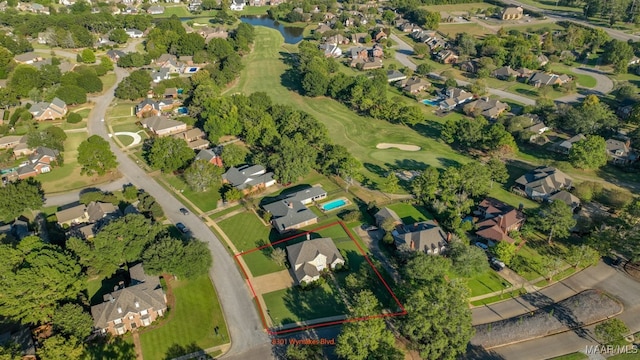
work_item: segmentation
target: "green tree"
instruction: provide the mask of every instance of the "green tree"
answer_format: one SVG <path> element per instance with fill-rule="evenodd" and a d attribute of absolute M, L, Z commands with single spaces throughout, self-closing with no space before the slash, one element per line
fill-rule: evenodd
<path fill-rule="evenodd" d="M 103 84 L 101 79 L 97 75 L 93 74 L 84 74 L 77 79 L 77 85 L 82 88 L 88 93 L 95 93 L 103 91 Z"/>
<path fill-rule="evenodd" d="M 382 181 L 381 185 L 381 189 L 386 192 L 391 193 L 395 193 L 399 191 L 400 189 L 399 181 L 394 171 L 390 171 L 387 175 Z"/>
<path fill-rule="evenodd" d="M 200 117 L 205 120 L 204 129 L 212 141 L 217 142 L 220 137 L 227 135 L 239 135 L 242 130 L 242 124 L 239 117 L 238 108 L 230 97 L 223 97 L 221 98 L 213 98 L 209 99 L 204 102 L 202 111 L 200 113 Z"/>
<path fill-rule="evenodd" d="M 84 352 L 85 350 L 83 344 L 74 337 L 70 337 L 66 339 L 60 335 L 54 335 L 43 341 L 42 348 L 38 349 L 37 353 L 39 357 L 45 360 L 79 360 L 84 358 Z"/>
<path fill-rule="evenodd" d="M 634 55 L 633 47 L 626 42 L 621 41 L 613 39 L 605 45 L 603 56 L 603 62 L 607 64 L 613 64 L 615 73 L 625 73 L 627 70 L 629 62 Z"/>
<path fill-rule="evenodd" d="M 124 29 L 120 28 L 117 28 L 112 30 L 109 34 L 109 40 L 115 42 L 119 44 L 123 44 L 127 42 L 129 38 L 129 37 Z"/>
<path fill-rule="evenodd" d="M 248 155 L 248 151 L 243 147 L 234 144 L 230 144 L 224 146 L 222 150 L 221 156 L 223 163 L 226 167 L 233 167 L 244 164 L 246 163 L 246 159 Z"/>
<path fill-rule="evenodd" d="M 34 67 L 30 65 L 17 65 L 11 74 L 8 81 L 8 87 L 19 96 L 24 97 L 28 95 L 30 90 L 35 88 L 39 88 L 40 82 L 40 78 L 38 70 Z"/>
<path fill-rule="evenodd" d="M 184 248 L 184 254 L 180 263 L 181 267 L 175 271 L 176 275 L 190 279 L 203 275 L 208 273 L 209 269 L 212 265 L 212 258 L 211 253 L 206 243 L 198 240 L 191 240 Z"/>
<path fill-rule="evenodd" d="M 150 74 L 144 70 L 136 70 L 120 82 L 114 93 L 117 98 L 122 99 L 135 100 L 145 96 L 149 89 L 149 85 L 152 80 Z"/>
<path fill-rule="evenodd" d="M 0 345 L 0 360 L 21 360 L 23 359 L 21 346 L 14 342 L 10 341 Z"/>
<path fill-rule="evenodd" d="M 240 200 L 243 196 L 242 192 L 236 188 L 231 186 L 224 186 L 222 190 L 222 194 L 224 199 L 228 202 Z"/>
<path fill-rule="evenodd" d="M 4 47 L 0 46 L 0 79 L 6 79 L 11 71 L 15 65 L 15 61 L 13 59 L 13 54 L 9 50 Z"/>
<path fill-rule="evenodd" d="M 108 171 L 114 169 L 119 165 L 114 154 L 111 150 L 109 143 L 98 135 L 93 135 L 79 145 L 78 150 L 78 162 L 82 167 L 81 174 L 90 175 L 96 174 L 100 176 L 104 175 Z"/>
<path fill-rule="evenodd" d="M 82 117 L 80 114 L 74 112 L 67 114 L 67 122 L 73 124 L 81 122 L 83 118 Z"/>
<path fill-rule="evenodd" d="M 606 140 L 600 136 L 594 135 L 590 135 L 584 139 L 574 143 L 569 152 L 569 160 L 574 167 L 585 169 L 596 169 L 606 165 L 607 161 Z"/>
<path fill-rule="evenodd" d="M 586 267 L 596 265 L 600 259 L 600 254 L 596 250 L 591 247 L 587 245 L 571 245 L 568 249 L 567 257 L 567 261 L 575 268 L 582 266 Z"/>
<path fill-rule="evenodd" d="M 151 274 L 159 275 L 165 272 L 175 274 L 177 270 L 179 270 L 184 257 L 184 245 L 181 240 L 171 237 L 165 236 L 155 241 L 143 252 L 142 257 L 146 271 Z"/>
<path fill-rule="evenodd" d="M 291 137 L 285 137 L 281 138 L 279 143 L 276 147 L 276 152 L 270 156 L 268 160 L 270 167 L 274 169 L 274 173 L 279 182 L 284 183 L 288 183 L 295 182 L 299 178 L 306 175 L 311 169 L 313 164 L 315 164 L 317 156 L 317 150 L 310 146 L 308 142 L 301 133 L 296 133 Z"/>
<path fill-rule="evenodd" d="M 415 54 L 420 57 L 423 57 L 429 53 L 429 49 L 427 45 L 423 43 L 416 43 L 413 48 Z"/>
<path fill-rule="evenodd" d="M 565 203 L 559 200 L 555 200 L 542 206 L 539 212 L 536 216 L 534 220 L 538 227 L 543 231 L 548 232 L 548 242 L 551 244 L 553 237 L 567 237 L 571 228 L 576 225 L 576 221 L 573 217 L 572 209 Z"/>
<path fill-rule="evenodd" d="M 419 176 L 414 178 L 412 182 L 412 191 L 416 198 L 424 204 L 426 204 L 435 199 L 438 190 L 439 184 L 439 179 L 440 175 L 437 169 L 433 167 L 429 167 L 422 172 Z"/>
<path fill-rule="evenodd" d="M 8 221 L 16 218 L 26 210 L 36 210 L 41 208 L 44 203 L 44 192 L 39 181 L 30 178 L 25 180 L 18 180 L 14 182 L 9 182 L 0 188 L 0 215 L 4 220 Z"/>
<path fill-rule="evenodd" d="M 487 163 L 488 170 L 491 175 L 491 188 L 494 181 L 498 183 L 502 184 L 506 183 L 509 178 L 509 174 L 505 163 L 496 157 L 492 157 Z"/>
<path fill-rule="evenodd" d="M 433 71 L 433 67 L 430 64 L 426 63 L 421 63 L 423 64 L 419 64 L 416 68 L 416 73 L 420 75 L 425 76 L 429 74 L 429 73 Z"/>
<path fill-rule="evenodd" d="M 73 85 L 67 85 L 63 86 L 60 86 L 56 91 L 54 95 L 64 101 L 68 105 L 83 104 L 87 102 L 87 97 L 85 89 L 79 86 Z"/>
<path fill-rule="evenodd" d="M 72 256 L 57 246 L 46 244 L 37 236 L 30 236 L 23 239 L 17 244 L 0 244 L 0 251 L 3 255 L 3 260 L 0 265 L 0 270 L 3 276 L 0 280 L 0 316 L 6 317 L 26 323 L 48 323 L 51 319 L 59 302 L 74 300 L 85 287 L 85 277 L 80 266 Z"/>
<path fill-rule="evenodd" d="M 320 360 L 324 359 L 321 345 L 296 345 L 292 344 L 287 347 L 286 354 L 286 360 Z"/>
<path fill-rule="evenodd" d="M 185 171 L 183 175 L 184 179 L 191 189 L 198 192 L 204 192 L 213 186 L 221 182 L 221 176 L 223 172 L 223 169 L 206 161 L 208 160 L 201 159 L 193 162 Z"/>
<path fill-rule="evenodd" d="M 512 243 L 505 241 L 501 241 L 493 247 L 492 251 L 496 256 L 498 258 L 508 266 L 516 254 L 516 246 Z"/>
<path fill-rule="evenodd" d="M 455 241 L 450 244 L 449 255 L 453 263 L 453 268 L 461 277 L 470 277 L 476 274 L 486 271 L 488 267 L 487 257 L 483 250 L 476 246 L 470 246 L 460 241 Z"/>
<path fill-rule="evenodd" d="M 336 350 L 336 354 L 342 358 L 352 360 L 379 359 L 403 359 L 403 354 L 395 348 L 395 340 L 393 335 L 386 327 L 384 319 L 380 318 L 373 318 L 366 321 L 358 321 L 345 323 L 337 340 Z M 374 294 L 368 290 L 363 290 L 356 295 L 353 302 L 353 308 L 351 312 L 352 318 L 362 318 L 379 313 L 380 309 L 380 305 Z"/>
<path fill-rule="evenodd" d="M 606 103 L 602 103 L 597 96 L 590 94 L 583 101 L 581 105 L 576 108 L 572 108 L 566 113 L 562 127 L 573 131 L 577 133 L 591 134 L 597 132 L 602 129 L 613 127 L 618 123 L 618 119 Z"/>
<path fill-rule="evenodd" d="M 91 49 L 87 48 L 81 52 L 82 61 L 87 64 L 92 64 L 96 62 L 96 58 L 95 54 Z"/>
<path fill-rule="evenodd" d="M 596 325 L 595 330 L 595 334 L 604 344 L 609 345 L 622 345 L 626 344 L 624 337 L 628 334 L 630 330 L 623 321 L 617 318 L 613 318 Z"/>
<path fill-rule="evenodd" d="M 91 333 L 93 325 L 93 320 L 90 314 L 83 309 L 82 306 L 71 303 L 63 305 L 55 310 L 52 321 L 55 330 L 66 336 L 72 336 L 78 339 L 86 339 Z"/>
<path fill-rule="evenodd" d="M 171 172 L 185 167 L 195 156 L 194 152 L 189 147 L 185 141 L 179 138 L 167 137 L 153 139 L 153 142 L 146 155 L 146 159 L 153 168 L 159 169 L 163 172 Z"/>
<path fill-rule="evenodd" d="M 66 134 L 62 128 L 55 126 L 45 128 L 44 130 L 34 130 L 27 133 L 27 145 L 31 148 L 36 148 L 42 146 L 57 150 L 61 152 L 64 151 L 64 142 L 67 138 Z"/>

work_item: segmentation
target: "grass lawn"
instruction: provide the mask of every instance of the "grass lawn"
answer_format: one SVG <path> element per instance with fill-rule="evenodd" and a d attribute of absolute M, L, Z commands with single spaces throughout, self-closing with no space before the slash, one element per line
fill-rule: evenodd
<path fill-rule="evenodd" d="M 576 12 L 582 14 L 582 8 L 578 7 L 561 6 L 557 6 L 557 2 L 553 0 L 542 0 L 538 1 L 534 0 L 522 0 L 521 3 L 548 10 L 552 10 L 568 12 Z"/>
<path fill-rule="evenodd" d="M 151 15 L 154 17 L 159 18 L 166 17 L 170 17 L 173 15 L 175 15 L 180 18 L 181 17 L 189 17 L 192 15 L 188 10 L 185 5 L 178 5 L 176 6 L 165 6 L 164 12 L 163 14 Z"/>
<path fill-rule="evenodd" d="M 534 284 L 535 286 L 539 287 L 543 287 L 551 284 L 573 275 L 576 271 L 577 270 L 573 267 L 569 267 L 556 275 L 552 277 L 552 281 L 550 284 L 547 280 L 543 280 Z"/>
<path fill-rule="evenodd" d="M 254 51 L 244 58 L 245 69 L 236 85 L 227 91 L 229 93 L 242 92 L 248 94 L 259 91 L 263 91 L 270 95 L 274 101 L 292 106 L 310 114 L 326 125 L 330 136 L 334 142 L 348 148 L 350 152 L 365 165 L 364 175 L 374 182 L 379 182 L 390 166 L 397 166 L 403 163 L 402 159 L 406 159 L 413 164 L 424 167 L 431 165 L 441 167 L 457 163 L 467 162 L 468 158 L 455 152 L 451 147 L 438 140 L 440 125 L 432 121 L 413 129 L 406 126 L 391 124 L 387 122 L 357 115 L 350 109 L 336 101 L 328 98 L 306 98 L 291 90 L 297 86 L 287 71 L 290 67 L 282 61 L 291 56 L 282 46 L 283 39 L 278 31 L 256 26 L 256 43 Z M 413 144 L 420 146 L 423 150 L 415 152 L 407 152 L 396 149 L 378 150 L 375 145 L 382 142 Z M 436 120 L 435 115 L 431 115 L 431 120 Z"/>
<path fill-rule="evenodd" d="M 116 136 L 122 145 L 126 147 L 133 143 L 133 138 L 129 136 L 123 135 L 118 135 Z"/>
<path fill-rule="evenodd" d="M 81 110 L 75 111 L 75 112 L 80 115 L 84 119 L 88 118 L 89 115 L 91 111 L 91 109 L 86 108 Z"/>
<path fill-rule="evenodd" d="M 243 10 L 238 13 L 241 15 L 265 15 L 267 14 L 267 10 L 269 10 L 270 6 L 245 6 Z"/>
<path fill-rule="evenodd" d="M 87 343 L 85 355 L 85 359 L 132 359 L 136 358 L 135 349 L 131 332 L 117 337 L 112 337 L 108 339 L 99 337 L 94 341 Z"/>
<path fill-rule="evenodd" d="M 590 88 L 596 86 L 597 82 L 592 76 L 581 74 L 579 74 L 572 72 L 570 67 L 566 65 L 554 63 L 550 65 L 549 70 L 570 75 L 576 79 L 578 85 Z"/>
<path fill-rule="evenodd" d="M 503 27 L 508 30 L 515 29 L 520 31 L 533 32 L 540 30 L 546 30 L 550 31 L 557 30 L 564 30 L 563 26 L 558 25 L 554 22 L 547 23 L 529 24 L 531 23 L 519 24 L 508 24 Z"/>
<path fill-rule="evenodd" d="M 466 33 L 476 37 L 483 37 L 488 34 L 495 34 L 495 32 L 488 28 L 479 25 L 475 23 L 441 23 L 438 30 L 446 35 L 451 38 L 455 38 L 455 35 L 459 33 Z"/>
<path fill-rule="evenodd" d="M 103 302 L 103 295 L 107 294 L 113 291 L 114 287 L 121 281 L 125 281 L 126 277 L 125 272 L 120 271 L 115 274 L 107 278 L 101 278 L 101 276 L 97 276 L 97 277 L 87 281 L 87 294 L 91 305 L 95 305 L 99 304 Z"/>
<path fill-rule="evenodd" d="M 205 192 L 198 192 L 194 191 L 178 176 L 171 174 L 162 174 L 162 179 L 168 183 L 169 185 L 178 190 L 196 206 L 204 212 L 214 210 L 217 206 L 217 204 L 221 197 L 219 192 L 219 188 L 216 187 L 212 188 Z"/>
<path fill-rule="evenodd" d="M 103 85 L 103 91 L 105 91 L 111 88 L 116 82 L 117 78 L 116 79 L 116 74 L 112 72 L 109 73 L 104 75 L 101 78 Z"/>
<path fill-rule="evenodd" d="M 470 297 L 477 296 L 505 289 L 511 285 L 505 280 L 496 274 L 494 270 L 489 269 L 483 273 L 475 275 L 467 280 L 467 284 L 470 290 Z"/>
<path fill-rule="evenodd" d="M 118 121 L 118 125 L 111 125 L 111 129 L 112 128 L 114 133 L 117 132 L 132 132 L 136 133 L 142 129 L 139 126 L 134 123 L 126 123 Z"/>
<path fill-rule="evenodd" d="M 639 357 L 637 353 L 633 353 L 633 351 L 631 351 L 628 353 L 615 355 L 607 358 L 610 360 L 637 360 Z"/>
<path fill-rule="evenodd" d="M 429 220 L 433 219 L 433 217 L 427 210 L 422 207 L 416 206 L 410 204 L 404 203 L 399 203 L 391 205 L 387 207 L 396 212 L 398 216 L 402 219 L 403 223 L 408 224 Z"/>
<path fill-rule="evenodd" d="M 517 289 L 508 292 L 504 292 L 503 294 L 498 295 L 475 301 L 470 303 L 474 306 L 478 306 L 490 304 L 504 300 L 511 299 L 517 297 L 526 293 L 526 290 L 522 289 Z"/>
<path fill-rule="evenodd" d="M 224 210 L 219 211 L 212 214 L 210 216 L 211 219 L 216 219 L 222 216 L 240 209 L 242 208 L 242 205 L 235 205 L 237 206 L 233 206 Z"/>
<path fill-rule="evenodd" d="M 148 359 L 163 359 L 168 349 L 172 346 L 177 345 L 185 347 L 189 345 L 194 344 L 203 349 L 223 344 L 229 342 L 226 326 L 216 293 L 208 276 L 202 276 L 192 280 L 174 281 L 171 286 L 175 300 L 175 305 L 166 316 L 155 325 L 141 331 L 140 336 L 143 355 Z M 214 330 L 215 326 L 219 327 L 219 335 L 215 334 Z"/>
<path fill-rule="evenodd" d="M 263 225 L 253 213 L 248 212 L 244 212 L 219 222 L 218 224 L 240 252 L 254 249 L 262 244 L 266 244 L 270 242 L 270 235 L 272 239 L 277 235 L 271 234 L 272 228 Z M 258 276 L 286 269 L 276 264 L 268 255 L 268 247 L 262 251 L 254 251 L 242 256 L 253 276 Z"/>
<path fill-rule="evenodd" d="M 338 315 L 342 315 L 347 313 L 347 309 L 332 281 L 329 280 L 324 284 L 309 290 L 302 290 L 298 287 L 294 287 L 264 294 L 263 297 L 269 314 L 274 324 L 284 324 Z"/>
<path fill-rule="evenodd" d="M 440 12 L 466 12 L 464 13 L 470 12 L 474 13 L 480 9 L 486 9 L 493 6 L 492 4 L 479 2 L 477 3 L 451 4 L 441 5 L 431 5 L 419 6 L 433 12 L 437 11 Z"/>
<path fill-rule="evenodd" d="M 111 119 L 121 117 L 129 116 L 133 116 L 133 109 L 136 103 L 130 102 L 120 100 L 117 104 L 111 106 L 108 111 L 108 115 L 107 117 Z"/>

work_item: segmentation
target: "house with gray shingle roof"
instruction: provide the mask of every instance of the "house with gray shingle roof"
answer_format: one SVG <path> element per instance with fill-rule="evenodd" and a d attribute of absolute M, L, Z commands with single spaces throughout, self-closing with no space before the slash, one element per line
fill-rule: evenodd
<path fill-rule="evenodd" d="M 327 269 L 334 269 L 340 264 L 344 264 L 345 261 L 331 238 L 309 239 L 309 234 L 307 240 L 287 247 L 288 259 L 296 279 L 299 284 L 312 282 L 318 280 L 321 272 Z"/>
<path fill-rule="evenodd" d="M 155 135 L 160 137 L 167 136 L 172 134 L 186 131 L 187 127 L 186 123 L 171 119 L 167 117 L 163 116 L 151 116 L 153 117 L 146 118 L 141 121 L 142 126 L 152 131 Z"/>
<path fill-rule="evenodd" d="M 549 167 L 541 166 L 523 175 L 515 181 L 514 189 L 524 193 L 528 197 L 535 200 L 546 200 L 552 195 L 564 189 L 569 189 L 573 186 L 572 179 L 561 171 L 554 167 Z"/>
<path fill-rule="evenodd" d="M 402 221 L 395 211 L 392 210 L 387 207 L 384 207 L 378 211 L 374 216 L 376 223 L 377 227 L 381 227 L 384 222 L 391 218 L 394 225 L 398 225 L 402 224 Z"/>
<path fill-rule="evenodd" d="M 167 311 L 167 300 L 158 277 L 145 274 L 141 263 L 130 268 L 131 284 L 127 287 L 121 288 L 103 296 L 104 302 L 91 307 L 91 313 L 94 320 L 94 327 L 98 333 L 103 334 L 121 335 L 136 328 L 148 326 Z"/>
<path fill-rule="evenodd" d="M 564 153 L 565 154 L 569 154 L 570 151 L 574 143 L 578 142 L 579 141 L 584 140 L 587 138 L 582 134 L 578 134 L 566 140 L 563 140 L 554 145 L 554 149 L 558 152 Z"/>
<path fill-rule="evenodd" d="M 234 167 L 229 168 L 222 176 L 223 183 L 228 183 L 237 189 L 246 193 L 256 187 L 261 188 L 265 188 L 273 185 L 277 182 L 273 177 L 273 172 L 267 172 L 264 166 L 260 165 L 245 165 L 238 168 Z"/>
<path fill-rule="evenodd" d="M 276 201 L 262 206 L 265 211 L 271 213 L 272 217 L 271 223 L 276 230 L 281 233 L 313 224 L 317 223 L 318 217 L 309 209 L 305 205 L 310 203 L 316 201 L 326 198 L 327 194 L 325 190 L 320 186 L 316 186 L 292 193 L 287 194 L 282 196 Z"/>
<path fill-rule="evenodd" d="M 47 120 L 54 120 L 62 118 L 66 115 L 68 110 L 65 102 L 59 98 L 55 97 L 51 102 L 40 102 L 33 104 L 29 111 L 33 116 L 34 120 L 40 121 Z"/>
<path fill-rule="evenodd" d="M 606 142 L 606 149 L 609 160 L 614 164 L 626 165 L 636 161 L 638 156 L 630 149 L 630 140 L 623 141 L 615 139 L 607 139 Z"/>
<path fill-rule="evenodd" d="M 399 225 L 391 232 L 396 246 L 407 245 L 411 249 L 417 251 L 423 251 L 428 254 L 434 255 L 441 254 L 447 249 L 449 235 L 433 220 L 407 225 Z"/>

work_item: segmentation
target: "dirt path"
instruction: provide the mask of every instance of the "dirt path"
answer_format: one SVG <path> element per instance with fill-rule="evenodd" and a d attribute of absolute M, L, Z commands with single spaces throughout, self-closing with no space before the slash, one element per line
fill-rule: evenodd
<path fill-rule="evenodd" d="M 134 331 L 132 335 L 133 335 L 133 339 L 134 347 L 136 355 L 136 359 L 139 360 L 143 360 L 142 350 L 140 340 L 138 331 Z"/>
<path fill-rule="evenodd" d="M 256 293 L 263 294 L 284 289 L 289 288 L 294 286 L 293 279 L 288 269 L 260 276 L 254 278 L 252 284 L 254 285 L 254 289 Z"/>

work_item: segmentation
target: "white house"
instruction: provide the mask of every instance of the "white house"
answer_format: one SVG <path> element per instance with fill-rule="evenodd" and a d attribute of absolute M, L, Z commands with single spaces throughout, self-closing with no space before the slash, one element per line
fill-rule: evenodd
<path fill-rule="evenodd" d="M 125 29 L 125 31 L 130 38 L 140 38 L 143 36 L 143 32 L 139 30 L 135 29 Z"/>
<path fill-rule="evenodd" d="M 232 2 L 230 6 L 230 9 L 236 11 L 242 11 L 244 8 L 246 4 L 244 0 L 232 0 Z"/>

